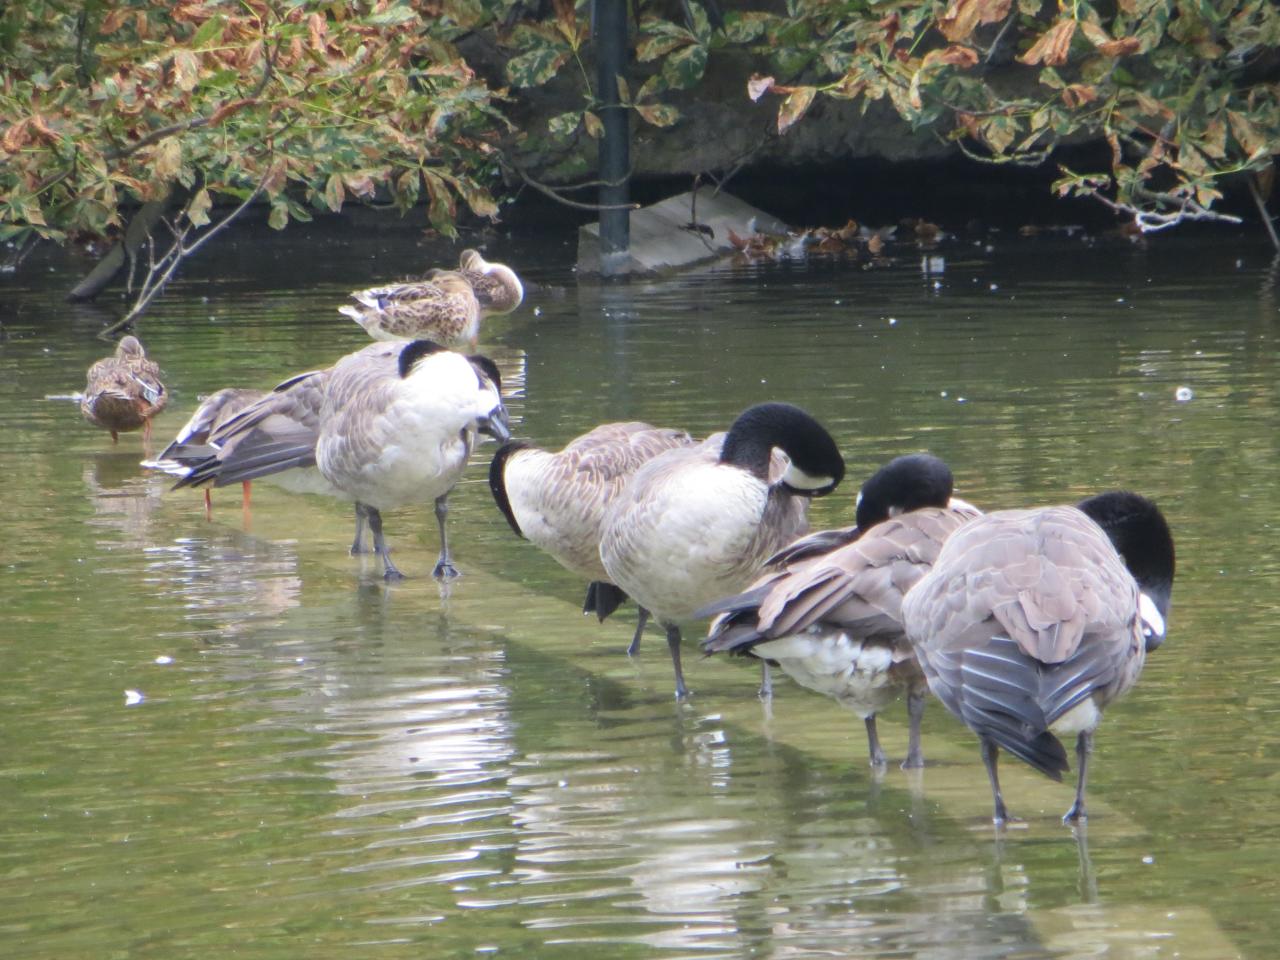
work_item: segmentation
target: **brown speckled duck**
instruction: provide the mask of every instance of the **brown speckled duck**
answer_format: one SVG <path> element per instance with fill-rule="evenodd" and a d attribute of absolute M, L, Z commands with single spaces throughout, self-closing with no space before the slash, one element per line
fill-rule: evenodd
<path fill-rule="evenodd" d="M 351 293 L 357 304 L 341 307 L 339 311 L 362 325 L 374 340 L 430 339 L 451 349 L 465 349 L 476 345 L 481 317 L 510 313 L 523 301 L 523 286 L 514 271 L 504 265 L 485 261 L 477 251 L 469 249 L 461 253 L 459 270 L 433 270 L 425 279 L 385 285 Z"/>
<path fill-rule="evenodd" d="M 118 433 L 142 429 L 146 443 L 150 440 L 152 418 L 164 408 L 168 399 L 167 391 L 160 378 L 160 366 L 147 358 L 143 346 L 136 337 L 129 335 L 120 341 L 113 356 L 96 361 L 87 371 L 87 381 L 80 403 L 81 413 L 89 422 L 110 432 L 113 442 L 118 442 Z"/>

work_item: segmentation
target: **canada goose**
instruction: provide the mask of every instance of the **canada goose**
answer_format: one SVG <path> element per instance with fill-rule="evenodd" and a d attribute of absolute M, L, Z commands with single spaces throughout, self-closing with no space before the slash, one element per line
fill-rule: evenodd
<path fill-rule="evenodd" d="M 590 581 L 583 613 L 595 613 L 601 622 L 626 599 L 626 594 L 610 581 L 600 558 L 601 525 L 606 507 L 640 466 L 665 450 L 692 445 L 693 441 L 686 431 L 656 427 L 640 422 L 605 423 L 571 441 L 555 454 L 518 440 L 506 443 L 496 452 L 489 471 L 489 486 L 497 504 L 515 533 L 550 554 L 560 565 Z"/>
<path fill-rule="evenodd" d="M 887 762 L 877 735 L 876 714 L 905 691 L 910 722 L 909 745 L 903 768 L 923 766 L 919 731 L 927 686 L 901 625 L 901 602 L 906 591 L 927 572 L 949 534 L 980 512 L 952 496 L 953 474 L 942 460 L 926 454 L 898 457 L 869 477 L 858 496 L 855 527 L 816 533 L 793 543 L 767 562 L 767 572 L 741 594 L 721 600 L 698 612 L 703 616 L 720 613 L 703 644 L 704 651 L 751 655 L 772 660 L 803 687 L 829 696 L 864 718 L 872 766 Z"/>
<path fill-rule="evenodd" d="M 699 445 L 666 451 L 643 465 L 606 509 L 600 549 L 601 560 L 609 579 L 664 625 L 675 674 L 677 698 L 688 696 L 680 661 L 680 622 L 694 619 L 695 611 L 718 598 L 739 591 L 753 579 L 765 558 L 806 530 L 808 498 L 830 493 L 844 476 L 844 464 L 834 440 L 818 422 L 799 408 L 779 402 L 753 406 L 737 417 L 727 434 L 713 436 Z M 774 448 L 779 448 L 791 459 L 780 479 L 770 483 L 770 465 Z"/>
<path fill-rule="evenodd" d="M 506 411 L 500 400 L 500 378 L 496 365 L 486 357 L 456 354 L 430 341 L 376 343 L 340 359 L 331 369 L 304 373 L 282 384 L 273 394 L 242 412 L 209 438 L 224 445 L 175 486 L 212 482 L 216 486 L 314 464 L 333 492 L 355 502 L 357 530 L 352 552 L 359 552 L 363 525 L 368 524 L 388 582 L 404 578 L 391 561 L 382 530 L 381 511 L 432 498 L 441 536 L 441 553 L 432 575 L 445 581 L 459 575 L 450 558 L 446 533 L 447 495 L 461 476 L 479 431 L 505 441 L 509 436 Z"/>
<path fill-rule="evenodd" d="M 183 478 L 189 473 L 193 465 L 208 456 L 213 450 L 207 445 L 210 434 L 247 407 L 267 396 L 267 391 L 242 388 L 223 388 L 205 397 L 174 438 L 156 458 L 142 461 L 142 467 L 155 469 Z M 250 480 L 243 482 L 243 505 L 248 506 L 250 494 Z M 206 515 L 211 513 L 210 490 L 206 486 L 204 493 Z"/>
<path fill-rule="evenodd" d="M 1057 781 L 1069 767 L 1066 752 L 1055 734 L 1075 733 L 1078 776 L 1075 800 L 1063 822 L 1086 820 L 1085 797 L 1088 758 L 1104 706 L 1134 686 L 1148 652 L 1162 643 L 1175 569 L 1174 544 L 1168 525 L 1154 503 L 1132 492 L 1109 492 L 1069 506 L 995 512 L 968 523 L 948 539 L 931 571 L 906 595 L 902 609 L 907 634 L 934 695 L 978 735 L 993 794 L 995 823 L 1009 819 L 996 776 L 1000 746 Z"/>
<path fill-rule="evenodd" d="M 92 424 L 109 431 L 114 443 L 118 441 L 118 434 L 143 428 L 144 443 L 150 442 L 152 418 L 164 408 L 169 397 L 160 377 L 160 366 L 147 358 L 143 346 L 136 337 L 129 335 L 121 339 L 113 355 L 95 362 L 87 371 L 87 382 L 80 401 L 81 414 Z"/>

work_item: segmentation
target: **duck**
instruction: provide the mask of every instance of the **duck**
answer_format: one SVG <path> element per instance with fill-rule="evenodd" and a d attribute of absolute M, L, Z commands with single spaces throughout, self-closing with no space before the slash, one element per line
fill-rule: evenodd
<path fill-rule="evenodd" d="M 938 457 L 923 453 L 897 457 L 875 472 L 863 485 L 856 501 L 856 526 L 812 534 L 791 544 L 768 561 L 765 573 L 746 590 L 697 611 L 700 616 L 717 615 L 703 644 L 704 652 L 755 656 L 773 661 L 803 687 L 831 697 L 864 719 L 871 765 L 878 768 L 888 762 L 877 735 L 876 715 L 905 692 L 909 721 L 909 738 L 904 770 L 924 766 L 920 732 L 928 686 L 908 643 L 901 620 L 902 597 L 930 569 L 947 537 L 981 512 L 953 495 L 954 481 L 950 468 Z"/>
<path fill-rule="evenodd" d="M 601 623 L 626 600 L 626 594 L 610 581 L 600 558 L 601 529 L 605 510 L 640 466 L 662 452 L 694 444 L 689 432 L 632 421 L 607 423 L 596 427 L 553 452 L 518 439 L 506 442 L 494 454 L 489 471 L 489 486 L 497 506 L 516 535 L 533 543 L 566 569 L 587 579 L 588 585 L 583 613 L 596 614 Z M 632 644 L 636 649 L 647 615 L 642 613 L 642 621 Z"/>
<path fill-rule="evenodd" d="M 727 433 L 713 435 L 700 444 L 668 450 L 645 463 L 606 508 L 600 544 L 601 561 L 610 580 L 655 618 L 665 631 L 675 677 L 676 698 L 683 700 L 689 696 L 681 665 L 681 623 L 693 620 L 696 611 L 717 599 L 741 590 L 754 579 L 765 559 L 806 531 L 809 499 L 831 493 L 844 476 L 845 464 L 833 438 L 813 416 L 791 404 L 771 402 L 754 405 L 737 416 Z M 775 448 L 782 450 L 789 462 L 776 480 L 769 475 Z"/>
<path fill-rule="evenodd" d="M 162 381 L 158 364 L 148 358 L 141 342 L 134 335 L 127 335 L 119 341 L 113 355 L 97 361 L 88 368 L 85 388 L 80 399 L 80 412 L 89 423 L 109 431 L 113 443 L 118 443 L 118 433 L 142 429 L 145 444 L 150 442 L 153 419 L 168 403 L 168 393 Z"/>
<path fill-rule="evenodd" d="M 499 316 L 511 313 L 521 305 L 524 295 L 524 287 L 515 271 L 505 264 L 487 261 L 478 250 L 468 248 L 459 255 L 459 272 L 471 285 L 484 317 Z"/>
<path fill-rule="evenodd" d="M 351 296 L 357 303 L 340 307 L 339 312 L 360 324 L 373 339 L 383 341 L 401 341 L 421 338 L 437 342 L 449 349 L 465 349 L 474 345 L 478 337 L 481 309 L 472 285 L 460 272 L 440 271 L 427 279 L 386 285 L 353 292 Z"/>
<path fill-rule="evenodd" d="M 339 307 L 339 313 L 354 319 L 376 340 L 430 339 L 452 349 L 475 348 L 481 318 L 506 314 L 516 309 L 523 300 L 523 285 L 514 271 L 504 264 L 487 262 L 475 249 L 467 249 L 460 254 L 458 270 L 433 270 L 423 279 L 390 284 L 352 292 L 357 304 Z"/>
<path fill-rule="evenodd" d="M 508 415 L 501 401 L 501 379 L 496 363 L 481 355 L 464 355 L 427 340 L 375 343 L 342 358 L 330 368 L 300 374 L 284 382 L 270 396 L 247 408 L 209 437 L 220 448 L 196 466 L 175 487 L 212 483 L 215 487 L 297 468 L 316 467 L 326 492 L 354 502 L 357 527 L 352 553 L 360 553 L 364 526 L 369 528 L 387 583 L 405 579 L 392 561 L 383 531 L 382 511 L 429 499 L 433 501 L 440 534 L 440 552 L 432 576 L 445 582 L 460 576 L 449 551 L 446 527 L 449 493 L 461 477 L 480 433 L 504 441 L 510 438 Z"/>
<path fill-rule="evenodd" d="M 993 822 L 1000 827 L 1010 819 L 998 780 L 998 755 L 1001 748 L 1058 782 L 1070 768 L 1060 736 L 1076 734 L 1077 783 L 1074 802 L 1063 817 L 1064 824 L 1087 821 L 1085 794 L 1090 753 L 1105 707 L 1136 685 L 1147 655 L 1163 643 L 1176 564 L 1174 542 L 1167 520 L 1154 502 L 1132 491 L 1109 491 L 1068 506 L 996 511 L 971 521 L 948 538 L 930 572 L 909 591 L 902 604 L 903 624 L 932 693 L 978 736 L 993 798 Z"/>
<path fill-rule="evenodd" d="M 245 388 L 226 387 L 203 398 L 189 419 L 179 430 L 175 437 L 156 458 L 141 461 L 144 468 L 158 470 L 179 477 L 186 477 L 193 465 L 213 452 L 208 445 L 209 436 L 223 424 L 249 406 L 267 396 L 267 391 Z M 243 482 L 242 503 L 247 509 L 250 499 L 250 480 Z M 210 517 L 212 508 L 210 490 L 206 485 L 204 493 L 206 515 Z"/>

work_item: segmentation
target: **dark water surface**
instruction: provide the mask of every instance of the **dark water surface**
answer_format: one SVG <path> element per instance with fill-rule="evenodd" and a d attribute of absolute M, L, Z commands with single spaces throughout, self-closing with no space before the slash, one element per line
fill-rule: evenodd
<path fill-rule="evenodd" d="M 849 523 L 856 484 L 891 455 L 927 447 L 953 464 L 961 495 L 986 508 L 1061 502 L 1122 484 L 1156 496 L 1172 521 L 1180 556 L 1169 641 L 1100 729 L 1085 842 L 1058 822 L 1072 791 L 1007 762 L 1006 799 L 1025 821 L 996 836 L 976 743 L 935 703 L 925 716 L 927 769 L 872 775 L 859 719 L 783 680 L 768 711 L 745 664 L 686 658 L 692 701 L 673 703 L 669 662 L 657 633 L 633 662 L 623 655 L 635 612 L 601 626 L 580 617 L 582 584 L 510 532 L 485 489 L 486 445 L 452 500 L 451 538 L 462 577 L 445 596 L 429 576 L 437 540 L 429 507 L 389 514 L 387 531 L 409 581 L 385 588 L 375 562 L 348 557 L 350 507 L 257 484 L 249 518 L 234 490 L 219 491 L 208 522 L 199 496 L 139 470 L 141 436 L 126 434 L 116 448 L 56 395 L 80 390 L 105 315 L 60 302 L 78 267 L 55 261 L 0 279 L 0 545 L 0 937 L 10 958 L 580 957 L 1270 958 L 1280 954 L 1280 667 L 1275 663 L 1280 512 L 1276 272 L 1267 249 L 1193 238 L 1162 240 L 1153 250 L 1061 240 L 951 244 L 942 273 L 926 273 L 912 250 L 883 271 L 830 261 L 720 267 L 673 279 L 605 287 L 576 282 L 569 236 L 496 239 L 486 252 L 516 265 L 535 287 L 519 312 L 489 324 L 481 344 L 503 367 L 518 434 L 555 446 L 604 420 L 643 419 L 709 433 L 759 399 L 798 401 L 830 426 L 850 465 L 850 482 L 814 507 L 815 526 Z M 162 444 L 204 394 L 225 385 L 265 386 L 364 345 L 363 332 L 334 312 L 347 290 L 456 256 L 397 232 L 363 238 L 332 228 L 241 240 L 192 265 L 137 330 L 163 368 L 174 399 L 156 426 Z M 881 721 L 891 758 L 905 750 L 904 709 Z"/>

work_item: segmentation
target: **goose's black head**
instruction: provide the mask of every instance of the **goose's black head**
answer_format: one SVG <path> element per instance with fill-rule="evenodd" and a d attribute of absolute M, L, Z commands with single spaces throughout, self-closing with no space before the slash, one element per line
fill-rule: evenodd
<path fill-rule="evenodd" d="M 1143 598 L 1154 610 L 1143 609 L 1144 631 L 1149 651 L 1163 643 L 1176 565 L 1174 542 L 1167 521 L 1154 502 L 1135 493 L 1124 491 L 1113 491 L 1094 496 L 1080 502 L 1078 508 L 1096 522 L 1106 533 L 1140 588 Z"/>
<path fill-rule="evenodd" d="M 445 347 L 433 341 L 423 339 L 411 341 L 404 346 L 399 354 L 398 365 L 398 371 L 401 378 L 407 378 L 418 361 L 427 356 L 445 351 Z"/>
<path fill-rule="evenodd" d="M 893 516 L 929 506 L 946 507 L 953 493 L 953 475 L 946 463 L 934 456 L 922 453 L 897 457 L 875 472 L 864 484 L 858 496 L 856 510 L 856 521 L 858 529 L 863 531 Z"/>
<path fill-rule="evenodd" d="M 792 461 L 780 482 L 790 493 L 806 496 L 821 496 L 831 492 L 844 476 L 845 464 L 833 438 L 812 416 L 794 405 L 773 402 L 756 405 L 741 413 L 731 427 L 723 444 L 720 461 L 747 470 L 763 482 L 768 483 L 770 457 L 773 447 L 781 448 Z"/>

